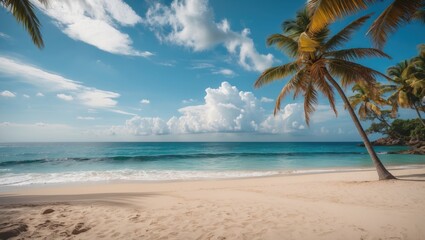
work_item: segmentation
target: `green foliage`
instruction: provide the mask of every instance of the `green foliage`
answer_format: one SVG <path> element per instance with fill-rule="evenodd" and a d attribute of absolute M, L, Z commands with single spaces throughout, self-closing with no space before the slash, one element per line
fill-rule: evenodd
<path fill-rule="evenodd" d="M 421 123 L 419 119 L 409 119 L 407 120 L 397 119 L 392 122 L 390 129 L 391 131 L 395 131 L 401 135 L 408 138 L 418 140 L 425 141 L 425 128 Z"/>
<path fill-rule="evenodd" d="M 377 122 L 379 123 L 372 123 L 370 127 L 364 131 L 368 134 L 378 133 L 382 134 L 387 135 L 389 134 L 389 130 L 386 124 L 382 122 Z"/>

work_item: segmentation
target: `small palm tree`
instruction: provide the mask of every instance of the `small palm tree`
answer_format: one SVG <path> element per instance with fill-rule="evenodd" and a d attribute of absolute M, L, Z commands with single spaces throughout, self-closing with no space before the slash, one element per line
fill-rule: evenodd
<path fill-rule="evenodd" d="M 425 100 L 425 44 L 420 44 L 418 47 L 419 51 L 419 55 L 410 60 L 410 64 L 413 69 L 412 72 L 412 79 L 411 84 L 410 84 L 413 89 L 413 94 L 415 94 L 418 98 L 422 100 L 421 105 Z M 425 106 L 421 106 L 423 111 Z"/>
<path fill-rule="evenodd" d="M 391 4 L 379 15 L 370 27 L 368 33 L 378 48 L 382 48 L 386 41 L 387 41 L 388 35 L 396 31 L 399 26 L 414 19 L 418 20 L 425 23 L 425 0 L 393 0 Z M 339 18 L 356 12 L 363 9 L 367 9 L 369 5 L 379 1 L 377 0 L 308 0 L 307 2 L 308 7 L 312 13 L 310 31 L 314 32 L 318 31 L 323 27 Z"/>
<path fill-rule="evenodd" d="M 391 78 L 389 80 L 397 85 L 392 85 L 394 92 L 389 98 L 390 103 L 391 102 L 393 109 L 392 108 L 393 114 L 397 112 L 399 107 L 406 108 L 411 108 L 415 110 L 421 123 L 425 126 L 425 123 L 421 116 L 420 111 L 424 111 L 422 104 L 422 99 L 418 94 L 417 96 L 419 86 L 424 80 L 417 79 L 415 76 L 416 70 L 413 65 L 411 61 L 406 60 L 397 64 L 387 69 L 387 73 Z"/>
<path fill-rule="evenodd" d="M 386 105 L 386 100 L 382 96 L 384 89 L 379 83 L 374 84 L 376 85 L 369 84 L 362 82 L 358 82 L 352 87 L 352 91 L 356 94 L 349 97 L 350 104 L 354 109 L 359 105 L 358 114 L 361 120 L 365 120 L 369 115 L 377 116 L 381 116 L 381 110 L 380 106 Z"/>
<path fill-rule="evenodd" d="M 388 123 L 387 118 L 393 118 L 397 117 L 388 110 L 382 110 L 381 107 L 389 104 L 387 100 L 383 98 L 384 94 L 392 90 L 392 88 L 385 85 L 381 85 L 380 83 L 375 83 L 374 85 L 362 82 L 357 82 L 352 88 L 352 90 L 355 94 L 349 97 L 350 104 L 354 108 L 359 107 L 358 111 L 358 115 L 361 120 L 374 120 L 376 119 L 384 125 L 388 132 L 388 134 L 395 138 L 404 139 L 400 134 L 392 130 L 391 129 L 391 125 Z"/>
<path fill-rule="evenodd" d="M 315 107 L 318 102 L 318 92 L 321 92 L 328 100 L 333 111 L 337 114 L 335 106 L 334 90 L 335 88 L 343 100 L 359 132 L 377 170 L 380 179 L 394 179 L 394 176 L 387 170 L 379 159 L 370 142 L 346 96 L 342 88 L 335 79 L 335 77 L 339 79 L 342 86 L 346 87 L 351 84 L 361 81 L 374 84 L 376 76 L 387 77 L 378 71 L 351 61 L 360 58 L 375 56 L 380 57 L 390 57 L 378 49 L 368 48 L 357 48 L 336 50 L 350 38 L 351 34 L 363 24 L 370 16 L 365 16 L 358 19 L 348 25 L 331 38 L 328 38 L 328 32 L 327 27 L 312 35 L 293 29 L 302 29 L 310 24 L 310 14 L 305 10 L 297 13 L 296 20 L 284 22 L 283 27 L 284 34 L 273 34 L 267 40 L 268 45 L 275 45 L 287 53 L 294 61 L 278 66 L 270 68 L 264 71 L 254 84 L 257 88 L 270 83 L 276 80 L 291 76 L 291 77 L 281 91 L 277 98 L 275 108 L 275 115 L 280 109 L 281 101 L 289 92 L 294 91 L 294 98 L 300 94 L 304 95 L 304 110 L 306 123 L 309 125 L 310 119 L 310 114 L 315 111 Z M 298 23 L 303 24 L 296 27 L 287 27 L 291 25 L 297 25 Z M 297 20 L 307 18 L 307 22 Z"/>
<path fill-rule="evenodd" d="M 21 23 L 30 35 L 34 44 L 39 48 L 43 48 L 44 44 L 40 30 L 40 23 L 37 17 L 34 12 L 34 6 L 30 0 L 0 0 L 0 5 L 1 5 L 10 11 L 17 21 Z M 47 4 L 47 0 L 37 0 L 43 4 Z"/>

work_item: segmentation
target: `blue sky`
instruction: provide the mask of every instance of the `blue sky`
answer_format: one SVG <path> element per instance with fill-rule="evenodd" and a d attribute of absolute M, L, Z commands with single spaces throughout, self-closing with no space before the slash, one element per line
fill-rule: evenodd
<path fill-rule="evenodd" d="M 293 17 L 306 1 L 271 1 L 178 0 L 170 1 L 75 0 L 71 1 L 52 1 L 47 8 L 35 1 L 45 43 L 45 48 L 40 50 L 35 47 L 24 30 L 4 8 L 0 11 L 1 26 L 0 34 L 0 141 L 6 142 L 13 141 L 355 141 L 360 139 L 349 117 L 338 100 L 339 115 L 336 119 L 322 98 L 309 128 L 304 122 L 301 99 L 288 98 L 283 102 L 281 113 L 276 117 L 272 116 L 275 98 L 283 85 L 282 80 L 261 89 L 253 89 L 254 82 L 264 68 L 284 63 L 289 60 L 281 52 L 265 44 L 266 36 L 280 32 L 280 22 Z M 418 43 L 424 43 L 423 25 L 413 23 L 405 26 L 392 36 L 384 49 L 393 59 L 370 59 L 362 63 L 384 72 L 386 68 L 402 60 L 416 55 Z M 347 45 L 347 47 L 371 47 L 370 40 L 364 36 L 366 28 L 362 28 Z M 350 17 L 333 25 L 331 30 L 337 30 L 349 22 L 370 11 L 378 12 L 388 3 L 381 3 L 368 11 Z M 401 118 L 415 118 L 414 111 L 406 110 L 401 112 Z"/>

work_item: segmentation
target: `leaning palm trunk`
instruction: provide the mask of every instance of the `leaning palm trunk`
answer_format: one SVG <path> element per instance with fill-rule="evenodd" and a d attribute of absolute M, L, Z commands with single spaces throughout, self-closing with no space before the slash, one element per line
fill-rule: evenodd
<path fill-rule="evenodd" d="M 343 100 L 358 131 L 370 156 L 374 164 L 378 174 L 380 180 L 396 179 L 385 167 L 378 157 L 372 146 L 371 142 L 370 142 L 355 113 L 342 89 L 337 82 L 333 79 L 331 75 L 326 71 L 326 76 L 329 81 L 335 89 L 336 89 Z"/>

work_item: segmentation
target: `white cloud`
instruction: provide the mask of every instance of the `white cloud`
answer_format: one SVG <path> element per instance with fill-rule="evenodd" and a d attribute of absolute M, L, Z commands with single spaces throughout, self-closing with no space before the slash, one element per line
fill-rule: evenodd
<path fill-rule="evenodd" d="M 113 92 L 101 90 L 93 88 L 86 88 L 77 94 L 78 99 L 86 105 L 90 107 L 105 108 L 111 108 L 117 105 L 117 101 L 113 99 L 120 97 L 120 94 Z"/>
<path fill-rule="evenodd" d="M 9 39 L 12 38 L 8 35 L 2 32 L 0 32 L 0 38 L 7 39 Z"/>
<path fill-rule="evenodd" d="M 154 117 L 156 118 L 145 118 L 138 116 L 136 116 L 126 121 L 126 129 L 130 131 L 131 134 L 136 135 L 158 135 L 167 134 L 168 130 L 166 122 L 164 121 L 160 118 Z"/>
<path fill-rule="evenodd" d="M 199 69 L 214 68 L 215 66 L 213 64 L 209 63 L 201 62 L 196 63 L 192 64 L 191 70 L 192 69 Z"/>
<path fill-rule="evenodd" d="M 44 97 L 44 94 L 40 92 L 39 92 L 35 95 L 38 97 Z"/>
<path fill-rule="evenodd" d="M 234 76 L 236 74 L 230 69 L 219 69 L 221 70 L 213 71 L 213 74 L 220 74 L 225 76 L 230 77 Z"/>
<path fill-rule="evenodd" d="M 253 41 L 249 36 L 250 30 L 246 29 L 239 33 L 231 30 L 229 22 L 225 18 L 220 22 L 215 22 L 213 10 L 208 5 L 208 0 L 174 0 L 169 7 L 160 3 L 156 3 L 147 10 L 145 22 L 155 33 L 158 38 L 163 41 L 193 49 L 195 51 L 201 51 L 209 49 L 216 45 L 221 44 L 226 48 L 228 52 L 238 56 L 240 65 L 247 70 L 252 71 L 262 71 L 271 66 L 274 61 L 273 55 L 269 54 L 265 55 L 259 54 L 255 48 Z"/>
<path fill-rule="evenodd" d="M 150 104 L 150 100 L 146 99 L 142 99 L 140 102 L 142 104 Z"/>
<path fill-rule="evenodd" d="M 97 118 L 93 117 L 89 117 L 79 116 L 76 118 L 79 120 L 94 120 Z"/>
<path fill-rule="evenodd" d="M 30 96 L 26 94 L 23 94 L 23 97 L 26 98 L 30 98 Z"/>
<path fill-rule="evenodd" d="M 5 97 L 16 97 L 16 94 L 7 90 L 3 91 L 0 93 L 0 96 Z"/>
<path fill-rule="evenodd" d="M 135 50 L 132 46 L 132 41 L 129 35 L 119 30 L 118 26 L 133 26 L 143 21 L 130 6 L 121 0 L 76 0 L 50 1 L 47 7 L 36 0 L 31 1 L 47 15 L 53 19 L 60 30 L 74 40 L 81 41 L 94 46 L 104 51 L 116 54 L 147 57 L 153 55 L 152 52 Z"/>
<path fill-rule="evenodd" d="M 274 102 L 274 100 L 270 98 L 264 97 L 262 97 L 260 101 L 264 103 L 267 103 Z"/>
<path fill-rule="evenodd" d="M 303 105 L 298 103 L 294 103 L 290 104 L 287 104 L 280 113 L 279 112 L 276 116 L 270 115 L 261 123 L 261 132 L 265 132 L 265 133 L 269 132 L 275 134 L 291 133 L 304 130 L 305 128 L 303 124 L 300 124 L 300 122 L 304 123 L 304 116 Z"/>
<path fill-rule="evenodd" d="M 120 114 L 125 115 L 134 116 L 138 115 L 133 113 L 132 113 L 121 110 L 115 109 L 109 109 L 109 111 Z"/>
<path fill-rule="evenodd" d="M 0 74 L 16 77 L 17 79 L 36 86 L 46 91 L 60 92 L 56 97 L 69 101 L 75 99 L 80 103 L 93 108 L 112 108 L 116 106 L 118 101 L 114 100 L 120 96 L 120 94 L 114 92 L 102 90 L 95 88 L 86 86 L 79 82 L 68 79 L 55 73 L 51 73 L 37 67 L 12 59 L 6 57 L 0 56 Z M 37 96 L 45 96 L 41 93 L 37 93 Z"/>
<path fill-rule="evenodd" d="M 111 130 L 114 134 L 151 135 L 176 134 L 207 133 L 235 133 L 235 132 L 275 134 L 289 134 L 307 131 L 304 121 L 303 105 L 298 103 L 288 104 L 282 110 L 276 117 L 262 108 L 260 100 L 255 97 L 253 93 L 241 91 L 227 82 L 222 82 L 218 88 L 207 88 L 203 104 L 187 106 L 179 109 L 180 116 L 174 116 L 167 120 L 157 118 L 136 116 L 126 121 L 125 125 L 121 126 L 116 126 Z M 194 99 L 186 100 L 186 103 L 193 103 Z"/>
<path fill-rule="evenodd" d="M 74 99 L 71 95 L 61 94 L 57 94 L 56 96 L 60 99 L 67 101 L 72 101 Z"/>

